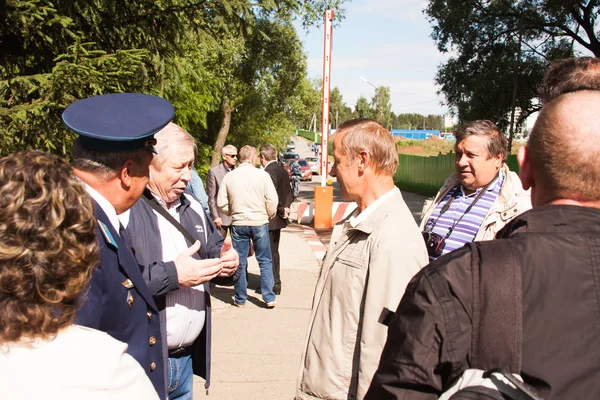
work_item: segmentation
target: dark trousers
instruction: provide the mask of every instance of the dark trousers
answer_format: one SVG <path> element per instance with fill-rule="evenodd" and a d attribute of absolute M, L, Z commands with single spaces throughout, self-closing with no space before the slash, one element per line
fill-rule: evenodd
<path fill-rule="evenodd" d="M 280 240 L 281 229 L 277 229 L 273 230 L 269 230 L 270 245 L 271 247 L 272 264 L 274 283 L 274 289 L 281 289 L 280 268 L 279 244 Z"/>
<path fill-rule="evenodd" d="M 222 225 L 221 228 L 217 228 L 217 229 L 223 238 L 226 238 L 228 230 L 230 229 L 230 228 L 229 224 L 228 226 Z"/>

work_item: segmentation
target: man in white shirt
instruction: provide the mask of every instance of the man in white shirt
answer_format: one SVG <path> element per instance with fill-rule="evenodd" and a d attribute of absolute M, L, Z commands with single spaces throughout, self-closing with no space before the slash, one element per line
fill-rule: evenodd
<path fill-rule="evenodd" d="M 144 278 L 157 305 L 160 314 L 164 356 L 167 361 L 167 385 L 169 399 L 191 399 L 193 391 L 193 374 L 204 377 L 206 390 L 210 385 L 211 347 L 211 310 L 209 281 L 224 285 L 233 285 L 238 263 L 237 253 L 232 247 L 230 238 L 224 240 L 200 203 L 192 196 L 184 192 L 191 178 L 196 148 L 195 138 L 174 123 L 170 123 L 155 135 L 157 153 L 150 166 L 150 179 L 142 197 L 128 212 L 119 216 L 126 229 L 126 238 L 140 264 L 146 266 L 143 272 Z"/>
<path fill-rule="evenodd" d="M 395 141 L 390 133 L 376 121 L 356 118 L 339 125 L 333 141 L 333 154 L 335 162 L 330 175 L 336 177 L 344 199 L 357 202 L 357 209 L 334 227 L 328 252 L 324 261 L 315 291 L 307 338 L 302 356 L 295 399 L 363 399 L 377 366 L 387 335 L 387 328 L 383 323 L 387 314 L 396 309 L 409 281 L 428 261 L 426 249 L 420 232 L 393 179 L 398 165 L 398 158 Z"/>
<path fill-rule="evenodd" d="M 268 224 L 269 220 L 275 216 L 277 211 L 278 199 L 277 193 L 269 174 L 263 170 L 256 168 L 257 158 L 257 150 L 251 146 L 244 146 L 239 150 L 240 166 L 224 176 L 217 198 L 217 206 L 225 214 L 230 215 L 232 219 L 231 234 L 233 245 L 240 257 L 240 278 L 235 284 L 235 295 L 233 299 L 233 304 L 238 307 L 244 307 L 247 297 L 246 263 L 251 239 L 260 269 L 261 279 L 261 295 L 268 309 L 275 307 L 276 296 L 273 289 L 274 283 Z"/>

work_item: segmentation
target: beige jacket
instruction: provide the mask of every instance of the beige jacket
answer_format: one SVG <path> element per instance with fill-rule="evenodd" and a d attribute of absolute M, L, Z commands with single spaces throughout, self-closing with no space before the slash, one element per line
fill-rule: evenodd
<path fill-rule="evenodd" d="M 246 162 L 241 164 L 235 169 L 224 176 L 217 198 L 217 206 L 223 213 L 232 217 L 232 225 L 237 226 L 260 226 L 266 224 L 276 215 L 278 200 L 278 196 L 270 175 L 262 169 L 259 169 L 249 163 Z"/>
<path fill-rule="evenodd" d="M 126 353 L 128 345 L 113 338 L 106 333 L 89 328 L 76 325 L 72 325 L 58 332 L 54 339 L 37 340 L 33 343 L 16 343 L 0 346 L 0 399 L 24 400 L 29 399 L 93 400 L 158 400 L 159 397 L 145 372 L 135 359 Z"/>
<path fill-rule="evenodd" d="M 531 208 L 530 192 L 523 190 L 520 179 L 516 173 L 509 170 L 508 166 L 504 162 L 502 169 L 505 178 L 499 194 L 496 200 L 488 212 L 481 226 L 474 239 L 476 241 L 490 240 L 494 239 L 497 232 L 504 227 L 507 223 L 518 215 Z M 459 180 L 455 171 L 446 180 L 444 184 L 433 200 L 427 200 L 424 205 L 419 229 L 423 230 L 428 219 L 434 210 L 436 205 L 446 196 L 448 192 L 458 185 Z"/>
<path fill-rule="evenodd" d="M 340 233 L 347 218 L 335 226 L 330 247 L 323 264 L 314 295 L 307 337 L 301 360 L 295 399 L 362 399 L 365 395 L 378 364 L 387 335 L 387 327 L 379 322 L 384 308 L 395 311 L 409 281 L 428 261 L 426 249 L 417 226 L 399 191 L 374 210 L 368 218 L 356 226 Z M 338 242 L 333 242 L 334 237 L 339 237 Z"/>

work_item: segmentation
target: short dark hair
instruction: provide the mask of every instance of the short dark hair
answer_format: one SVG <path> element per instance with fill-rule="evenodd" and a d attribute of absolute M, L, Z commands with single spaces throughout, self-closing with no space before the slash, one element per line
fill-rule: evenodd
<path fill-rule="evenodd" d="M 583 90 L 600 90 L 600 59 L 595 57 L 580 57 L 576 58 L 568 58 L 555 61 L 546 72 L 542 84 L 539 85 L 538 92 L 542 103 L 545 104 L 563 94 Z"/>
<path fill-rule="evenodd" d="M 272 161 L 276 159 L 277 151 L 275 147 L 271 144 L 265 144 L 260 147 L 260 155 L 264 157 L 267 161 Z"/>
<path fill-rule="evenodd" d="M 136 166 L 142 165 L 148 154 L 151 150 L 147 148 L 133 151 L 113 152 L 100 151 L 92 149 L 86 146 L 78 138 L 73 145 L 71 153 L 71 164 L 73 168 L 92 173 L 104 179 L 108 179 L 116 174 L 127 160 L 132 160 Z"/>
<path fill-rule="evenodd" d="M 455 129 L 454 134 L 456 141 L 455 147 L 465 139 L 471 136 L 478 136 L 487 138 L 488 146 L 487 146 L 489 158 L 501 155 L 504 160 L 507 154 L 507 141 L 505 137 L 495 124 L 491 121 L 487 120 L 475 120 L 473 121 L 468 121 L 461 124 Z"/>
<path fill-rule="evenodd" d="M 99 260 L 100 251 L 97 241 L 93 201 L 86 192 L 83 184 L 74 175 L 70 166 L 61 158 L 38 151 L 29 151 L 11 155 L 0 159 L 0 314 L 0 343 L 17 341 L 21 338 L 46 338 L 54 335 L 61 329 L 73 323 L 82 293 L 88 283 Z"/>

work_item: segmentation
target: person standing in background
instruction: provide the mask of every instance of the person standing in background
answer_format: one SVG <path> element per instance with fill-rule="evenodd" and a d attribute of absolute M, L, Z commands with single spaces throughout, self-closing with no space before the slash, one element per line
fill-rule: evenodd
<path fill-rule="evenodd" d="M 269 220 L 269 232 L 274 282 L 273 290 L 276 295 L 280 295 L 281 291 L 280 262 L 279 246 L 281 230 L 287 226 L 290 211 L 290 207 L 293 200 L 291 190 L 289 177 L 285 169 L 276 162 L 276 148 L 270 144 L 266 144 L 260 147 L 260 162 L 266 172 L 270 175 L 278 195 L 277 213 L 273 218 Z M 257 288 L 256 293 L 261 293 L 261 289 Z"/>
<path fill-rule="evenodd" d="M 187 185 L 186 190 L 194 196 L 202 206 L 207 215 L 210 215 L 210 209 L 208 203 L 208 196 L 204 187 L 204 183 L 195 169 L 192 165 L 191 178 Z"/>
<path fill-rule="evenodd" d="M 252 241 L 257 261 L 260 267 L 261 283 L 261 294 L 267 308 L 274 308 L 276 303 L 276 297 L 273 291 L 274 284 L 268 226 L 269 220 L 276 215 L 278 200 L 276 191 L 269 174 L 260 169 L 256 168 L 257 152 L 254 147 L 246 145 L 240 149 L 240 165 L 223 179 L 217 199 L 217 205 L 222 212 L 232 216 L 231 235 L 233 246 L 239 255 L 240 278 L 235 284 L 235 295 L 233 299 L 234 306 L 244 307 L 247 297 L 247 284 L 246 273 L 248 252 Z"/>
<path fill-rule="evenodd" d="M 210 215 L 215 225 L 223 237 L 226 237 L 229 228 L 231 224 L 231 217 L 228 215 L 220 211 L 217 206 L 217 198 L 222 181 L 225 175 L 233 170 L 236 164 L 238 155 L 237 148 L 232 145 L 227 145 L 222 148 L 221 152 L 223 163 L 209 169 L 206 180 L 207 184 L 208 200 Z"/>

